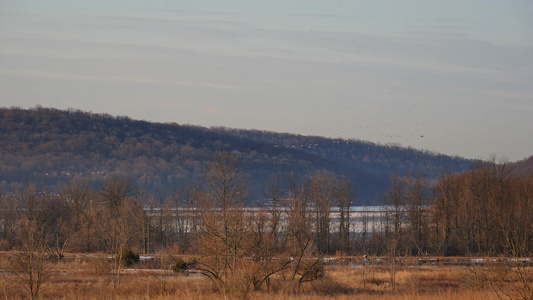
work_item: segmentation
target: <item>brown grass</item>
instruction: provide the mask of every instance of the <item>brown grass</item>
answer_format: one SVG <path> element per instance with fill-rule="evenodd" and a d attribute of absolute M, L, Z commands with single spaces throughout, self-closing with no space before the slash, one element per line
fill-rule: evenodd
<path fill-rule="evenodd" d="M 221 299 L 236 299 L 251 298 L 255 300 L 270 299 L 433 299 L 498 299 L 498 292 L 510 293 L 516 290 L 521 284 L 509 266 L 462 266 L 446 265 L 424 266 L 397 266 L 396 281 L 396 290 L 391 289 L 389 269 L 387 265 L 365 266 L 365 279 L 363 282 L 363 268 L 349 264 L 326 267 L 326 276 L 316 281 L 300 285 L 296 282 L 291 280 L 289 274 L 280 274 L 272 279 L 269 287 L 252 293 L 237 291 L 230 295 L 222 295 L 212 290 L 212 286 L 206 278 L 193 274 L 188 276 L 176 274 L 160 266 L 167 264 L 165 259 L 143 262 L 130 269 L 121 270 L 121 285 L 114 288 L 107 255 L 101 255 L 81 256 L 66 261 L 54 263 L 52 271 L 53 277 L 44 285 L 41 298 L 46 299 Z M 5 272 L 5 266 L 8 262 L 4 256 L 0 279 L 0 299 L 26 299 L 25 291 L 13 281 L 12 275 Z M 523 274 L 528 275 L 528 280 L 533 281 L 533 271 L 529 268 L 522 268 Z"/>

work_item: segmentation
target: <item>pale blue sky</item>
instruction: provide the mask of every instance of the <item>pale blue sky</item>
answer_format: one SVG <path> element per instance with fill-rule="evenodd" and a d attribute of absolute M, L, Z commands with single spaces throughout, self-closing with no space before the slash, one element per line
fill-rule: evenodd
<path fill-rule="evenodd" d="M 153 121 L 256 129 L 367 140 L 383 144 L 392 143 L 472 158 L 486 158 L 493 153 L 514 161 L 533 155 L 533 1 L 426 1 L 345 1 L 341 0 L 293 1 L 224 1 L 206 0 L 188 1 L 150 0 L 78 1 L 0 0 L 0 106 L 32 107 L 38 105 L 62 108 L 76 108 Z"/>

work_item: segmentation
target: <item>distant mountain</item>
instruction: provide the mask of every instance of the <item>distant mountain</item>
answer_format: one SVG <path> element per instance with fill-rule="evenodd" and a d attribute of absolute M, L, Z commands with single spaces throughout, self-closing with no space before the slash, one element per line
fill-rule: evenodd
<path fill-rule="evenodd" d="M 314 170 L 327 169 L 350 178 L 357 191 L 356 203 L 366 203 L 379 202 L 381 193 L 385 188 L 391 175 L 422 172 L 431 179 L 444 172 L 457 172 L 470 168 L 475 161 L 391 145 L 380 145 L 364 141 L 337 139 L 253 130 L 233 129 L 220 127 L 210 128 L 172 123 L 167 124 L 133 120 L 128 117 L 89 113 L 78 110 L 61 110 L 50 108 L 37 107 L 32 109 L 10 108 L 0 108 L 0 184 L 5 189 L 12 190 L 21 185 L 32 182 L 52 190 L 56 188 L 58 183 L 77 175 L 89 178 L 98 184 L 108 175 L 128 176 L 137 186 L 153 193 L 168 193 L 200 178 L 205 164 L 216 151 L 227 150 L 238 156 L 241 169 L 250 174 L 251 200 L 261 199 L 265 184 L 272 175 L 285 179 L 292 171 L 297 176 L 302 176 Z"/>

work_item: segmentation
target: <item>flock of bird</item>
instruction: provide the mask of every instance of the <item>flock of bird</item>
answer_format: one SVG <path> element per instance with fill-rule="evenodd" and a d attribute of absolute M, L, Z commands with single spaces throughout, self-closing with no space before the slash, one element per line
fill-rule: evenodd
<path fill-rule="evenodd" d="M 428 127 L 436 127 L 441 125 L 437 122 L 423 123 L 417 123 L 401 122 L 399 123 L 384 123 L 380 125 L 367 125 L 349 126 L 338 128 L 333 127 L 324 129 L 312 128 L 308 128 L 304 129 L 305 132 L 309 132 L 311 134 L 316 133 L 324 135 L 329 135 L 333 133 L 338 133 L 340 134 L 348 131 L 372 129 L 374 130 L 378 129 L 385 128 L 384 131 L 391 127 L 397 128 L 398 127 L 406 127 L 415 126 L 419 131 L 419 128 Z M 406 137 L 399 134 L 381 134 L 381 137 L 392 139 L 396 139 Z M 410 137 L 415 137 L 424 138 L 424 134 L 416 134 L 412 133 Z"/>

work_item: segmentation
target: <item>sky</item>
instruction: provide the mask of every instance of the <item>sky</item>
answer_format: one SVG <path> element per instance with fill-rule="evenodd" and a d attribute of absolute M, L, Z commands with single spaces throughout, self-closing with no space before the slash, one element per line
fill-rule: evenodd
<path fill-rule="evenodd" d="M 112 0 L 75 1 L 69 0 L 0 0 L 0 106 L 72 108 L 150 121 L 263 130 L 369 141 L 381 144 L 392 144 L 477 159 L 485 159 L 494 154 L 505 160 L 516 161 L 533 155 L 533 0 L 470 0 L 464 1 L 398 0 L 370 1 L 342 0 L 272 0 L 266 1 L 220 0 Z"/>

